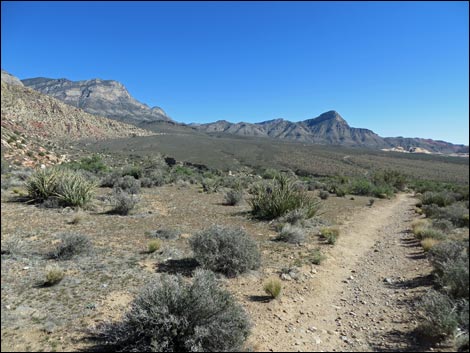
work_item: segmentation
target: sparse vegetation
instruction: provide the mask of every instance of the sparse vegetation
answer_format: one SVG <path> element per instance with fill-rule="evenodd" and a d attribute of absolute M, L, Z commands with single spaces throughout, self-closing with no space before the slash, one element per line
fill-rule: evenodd
<path fill-rule="evenodd" d="M 140 191 L 141 185 L 141 181 L 134 178 L 136 177 L 130 175 L 126 175 L 122 177 L 117 179 L 113 186 L 113 188 L 119 188 L 124 191 L 130 194 L 138 194 Z"/>
<path fill-rule="evenodd" d="M 269 279 L 264 283 L 263 288 L 266 294 L 270 296 L 274 299 L 278 298 L 279 297 L 281 293 L 282 285 L 281 281 L 277 279 Z"/>
<path fill-rule="evenodd" d="M 136 195 L 130 194 L 124 191 L 119 188 L 114 188 L 110 198 L 111 203 L 113 206 L 111 213 L 122 215 L 128 215 L 132 211 L 139 201 L 138 197 Z"/>
<path fill-rule="evenodd" d="M 329 193 L 329 192 L 324 190 L 320 190 L 319 195 L 320 199 L 324 200 L 328 199 L 330 194 Z"/>
<path fill-rule="evenodd" d="M 320 248 L 317 248 L 312 250 L 308 258 L 310 262 L 316 265 L 320 265 L 326 258 L 326 256 L 321 252 Z"/>
<path fill-rule="evenodd" d="M 165 229 L 160 229 L 149 233 L 150 236 L 153 237 L 160 239 L 169 240 L 178 238 L 181 233 L 177 230 L 164 228 Z"/>
<path fill-rule="evenodd" d="M 450 298 L 446 295 L 434 290 L 430 290 L 424 297 L 421 303 L 421 320 L 420 329 L 423 334 L 427 336 L 441 338 L 453 335 L 458 326 L 458 316 L 455 305 Z"/>
<path fill-rule="evenodd" d="M 60 237 L 60 242 L 53 251 L 49 253 L 48 257 L 51 258 L 61 260 L 68 260 L 77 255 L 81 254 L 90 250 L 92 245 L 91 242 L 87 236 L 82 234 L 76 233 L 62 233 L 58 236 Z"/>
<path fill-rule="evenodd" d="M 238 205 L 241 201 L 243 197 L 243 192 L 239 190 L 229 190 L 225 195 L 225 204 L 228 205 Z"/>
<path fill-rule="evenodd" d="M 340 233 L 338 228 L 325 227 L 320 230 L 320 236 L 325 239 L 328 244 L 330 244 L 334 245 Z"/>
<path fill-rule="evenodd" d="M 438 240 L 434 238 L 425 238 L 421 241 L 421 245 L 424 251 L 427 252 L 432 249 L 435 245 L 439 243 L 439 240 Z"/>
<path fill-rule="evenodd" d="M 294 187 L 295 183 L 293 180 L 284 175 L 280 174 L 275 177 L 271 183 L 259 185 L 255 188 L 253 196 L 249 201 L 252 208 L 252 213 L 256 218 L 270 220 L 280 217 L 291 211 L 298 209 L 304 209 L 306 212 L 306 218 L 311 218 L 319 211 L 319 202 L 307 195 L 305 191 L 299 190 Z"/>
<path fill-rule="evenodd" d="M 49 266 L 50 267 L 47 267 L 45 273 L 46 271 L 45 277 L 44 286 L 52 286 L 57 284 L 62 281 L 65 275 L 64 271 L 59 267 L 57 266 Z"/>
<path fill-rule="evenodd" d="M 251 239 L 249 235 L 240 229 L 225 228 L 218 226 L 214 226 L 206 230 L 198 233 L 190 239 L 190 244 L 196 260 L 205 268 L 209 269 L 216 272 L 220 272 L 228 276 L 235 276 L 250 270 L 257 269 L 260 265 L 260 254 L 255 241 Z"/>
<path fill-rule="evenodd" d="M 150 241 L 148 244 L 148 252 L 151 253 L 152 253 L 160 249 L 162 244 L 160 240 L 158 239 L 157 239 Z"/>
<path fill-rule="evenodd" d="M 305 240 L 305 231 L 301 228 L 288 223 L 284 225 L 276 238 L 276 240 L 293 244 L 300 244 L 304 242 Z"/>
<path fill-rule="evenodd" d="M 206 271 L 197 270 L 191 283 L 186 283 L 182 277 L 164 275 L 161 280 L 153 282 L 143 289 L 136 299 L 132 302 L 130 310 L 125 314 L 121 322 L 103 325 L 97 329 L 97 337 L 115 351 L 153 351 L 170 352 L 227 351 L 242 351 L 250 330 L 249 318 L 243 309 L 226 290 L 220 288 L 213 273 Z"/>

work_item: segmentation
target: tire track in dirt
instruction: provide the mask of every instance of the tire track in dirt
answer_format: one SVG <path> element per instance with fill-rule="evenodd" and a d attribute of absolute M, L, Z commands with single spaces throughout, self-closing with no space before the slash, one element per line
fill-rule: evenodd
<path fill-rule="evenodd" d="M 256 349 L 275 351 L 382 351 L 423 350 L 411 333 L 416 326 L 414 303 L 416 298 L 424 293 L 428 289 L 430 267 L 423 255 L 421 249 L 408 231 L 413 215 L 414 198 L 406 194 L 399 194 L 389 202 L 362 210 L 340 227 L 341 236 L 326 260 L 307 284 L 289 283 L 290 293 L 295 292 L 299 300 L 290 301 L 286 300 L 273 311 L 283 311 L 273 316 L 280 320 L 286 329 L 273 331 L 263 325 L 255 324 L 253 341 L 258 342 Z"/>

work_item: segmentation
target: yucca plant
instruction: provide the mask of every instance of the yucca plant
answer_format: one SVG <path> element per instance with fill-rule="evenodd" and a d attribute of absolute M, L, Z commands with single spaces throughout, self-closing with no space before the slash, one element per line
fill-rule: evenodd
<path fill-rule="evenodd" d="M 81 207 L 90 202 L 94 194 L 94 191 L 97 185 L 93 182 L 86 180 L 83 175 L 77 173 L 72 171 L 64 170 L 59 174 L 59 178 L 57 180 L 57 187 L 55 193 L 61 204 L 65 206 L 77 206 Z"/>
<path fill-rule="evenodd" d="M 26 187 L 28 192 L 28 195 L 31 200 L 35 202 L 41 202 L 53 196 L 55 196 L 57 188 L 57 180 L 59 176 L 59 171 L 55 168 L 49 168 L 47 169 L 40 169 L 30 176 L 26 183 Z"/>
<path fill-rule="evenodd" d="M 305 209 L 306 218 L 312 218 L 319 210 L 319 201 L 310 197 L 306 192 L 295 187 L 295 181 L 282 174 L 278 174 L 271 183 L 267 184 L 257 185 L 253 190 L 253 196 L 249 201 L 252 208 L 252 213 L 256 218 L 270 220 L 280 217 L 293 210 L 300 209 Z"/>

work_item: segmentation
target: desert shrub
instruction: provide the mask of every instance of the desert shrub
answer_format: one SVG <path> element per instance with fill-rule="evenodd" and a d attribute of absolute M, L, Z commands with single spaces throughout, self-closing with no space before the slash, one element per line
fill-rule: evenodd
<path fill-rule="evenodd" d="M 54 250 L 49 253 L 47 257 L 60 260 L 67 260 L 77 255 L 87 252 L 92 246 L 91 242 L 87 236 L 82 234 L 74 233 L 63 233 L 59 235 L 60 239 L 60 243 L 56 246 Z"/>
<path fill-rule="evenodd" d="M 432 238 L 425 238 L 421 241 L 421 245 L 424 251 L 427 252 L 432 249 L 435 245 L 439 243 L 439 240 Z"/>
<path fill-rule="evenodd" d="M 365 179 L 357 179 L 352 182 L 352 183 L 350 187 L 350 193 L 356 195 L 369 195 L 373 194 L 374 190 L 374 186 L 369 180 Z"/>
<path fill-rule="evenodd" d="M 383 199 L 391 197 L 394 193 L 395 191 L 393 187 L 389 185 L 385 184 L 381 184 L 379 185 L 375 185 L 371 196 L 374 196 L 378 198 Z"/>
<path fill-rule="evenodd" d="M 110 197 L 111 205 L 112 203 L 113 208 L 110 213 L 113 213 L 123 215 L 128 215 L 131 210 L 135 207 L 139 200 L 136 195 L 130 194 L 123 190 L 119 188 L 114 188 L 112 193 Z"/>
<path fill-rule="evenodd" d="M 281 281 L 277 279 L 269 279 L 264 283 L 263 288 L 266 294 L 270 295 L 274 299 L 278 298 L 281 293 L 282 285 Z"/>
<path fill-rule="evenodd" d="M 64 166 L 73 170 L 83 170 L 94 173 L 107 172 L 108 168 L 99 155 L 94 154 L 93 156 L 81 158 L 79 161 L 74 161 L 64 164 Z"/>
<path fill-rule="evenodd" d="M 201 183 L 203 191 L 207 193 L 213 193 L 217 192 L 220 186 L 220 180 L 217 178 L 204 178 Z"/>
<path fill-rule="evenodd" d="M 335 193 L 337 197 L 344 197 L 346 195 L 347 191 L 346 187 L 343 186 L 339 186 L 335 188 L 334 193 Z"/>
<path fill-rule="evenodd" d="M 151 253 L 152 253 L 160 249 L 162 244 L 161 245 L 161 241 L 158 239 L 157 239 L 150 241 L 148 244 L 148 252 Z"/>
<path fill-rule="evenodd" d="M 403 191 L 405 188 L 408 181 L 407 176 L 396 170 L 387 169 L 385 170 L 378 171 L 373 174 L 372 179 L 375 185 L 387 185 L 392 187 L 398 191 Z"/>
<path fill-rule="evenodd" d="M 319 211 L 319 202 L 309 196 L 306 192 L 295 189 L 293 180 L 284 175 L 279 175 L 274 178 L 273 182 L 266 184 L 258 184 L 253 193 L 253 197 L 249 201 L 252 208 L 252 213 L 256 218 L 270 220 L 280 217 L 293 210 L 298 209 L 306 209 L 306 218 L 311 218 Z"/>
<path fill-rule="evenodd" d="M 119 188 L 128 193 L 133 194 L 138 194 L 140 191 L 141 185 L 141 181 L 130 175 L 126 175 L 118 179 L 117 180 L 113 186 L 113 188 Z"/>
<path fill-rule="evenodd" d="M 268 168 L 264 170 L 261 176 L 264 179 L 273 179 L 278 176 L 279 172 L 276 170 L 272 168 Z"/>
<path fill-rule="evenodd" d="M 421 197 L 421 201 L 423 205 L 426 205 L 435 204 L 440 207 L 444 207 L 449 205 L 455 202 L 456 201 L 455 197 L 452 193 L 447 191 L 436 192 L 426 191 Z"/>
<path fill-rule="evenodd" d="M 80 174 L 67 169 L 51 168 L 37 170 L 27 181 L 26 186 L 29 198 L 36 202 L 42 202 L 48 199 L 53 198 L 57 199 L 60 205 L 65 206 L 83 206 L 90 202 L 93 196 L 96 186 L 94 183 L 87 180 Z"/>
<path fill-rule="evenodd" d="M 120 177 L 121 179 L 121 174 L 119 171 L 115 170 L 115 171 L 103 175 L 100 180 L 100 186 L 103 187 L 113 187 L 116 182 L 117 182 Z"/>
<path fill-rule="evenodd" d="M 320 265 L 326 258 L 326 256 L 321 252 L 320 248 L 314 248 L 310 253 L 308 257 L 308 260 L 312 263 L 316 265 Z"/>
<path fill-rule="evenodd" d="M 150 188 L 154 186 L 154 184 L 152 180 L 150 178 L 146 177 L 141 177 L 143 178 L 139 179 L 141 186 L 141 187 Z"/>
<path fill-rule="evenodd" d="M 469 227 L 469 211 L 463 202 L 457 202 L 445 207 L 438 207 L 436 204 L 424 205 L 422 209 L 426 216 L 430 218 L 445 219 L 449 220 L 454 226 L 459 227 Z"/>
<path fill-rule="evenodd" d="M 75 206 L 82 207 L 89 203 L 93 198 L 96 187 L 95 183 L 87 180 L 84 176 L 78 173 L 64 170 L 59 175 L 58 180 L 57 178 L 56 196 L 62 206 Z"/>
<path fill-rule="evenodd" d="M 57 188 L 57 180 L 59 176 L 59 171 L 55 168 L 49 168 L 45 169 L 39 169 L 27 180 L 26 185 L 29 197 L 36 202 L 41 202 L 53 196 L 55 196 Z"/>
<path fill-rule="evenodd" d="M 339 229 L 337 228 L 325 227 L 320 230 L 320 236 L 326 240 L 328 244 L 335 244 L 337 239 L 339 235 Z"/>
<path fill-rule="evenodd" d="M 446 295 L 434 290 L 430 290 L 424 297 L 420 303 L 421 315 L 420 313 L 421 319 L 420 329 L 424 335 L 436 338 L 442 338 L 448 336 L 452 336 L 457 328 L 458 324 L 458 315 L 456 311 L 456 307 L 452 300 Z"/>
<path fill-rule="evenodd" d="M 140 179 L 143 175 L 143 171 L 142 167 L 134 165 L 132 166 L 128 166 L 123 169 L 122 174 L 121 172 L 122 177 L 130 176 L 134 178 L 135 179 Z"/>
<path fill-rule="evenodd" d="M 305 240 L 305 232 L 302 228 L 286 223 L 282 228 L 279 234 L 276 238 L 276 240 L 293 244 L 299 244 L 304 242 Z"/>
<path fill-rule="evenodd" d="M 9 169 L 9 165 L 7 161 L 3 158 L 3 154 L 1 157 L 1 173 L 2 175 L 8 173 Z"/>
<path fill-rule="evenodd" d="M 412 232 L 418 239 L 422 239 L 422 235 L 424 230 L 428 229 L 430 225 L 430 223 L 428 220 L 422 219 L 415 219 L 411 224 Z"/>
<path fill-rule="evenodd" d="M 57 266 L 47 266 L 46 269 L 45 277 L 44 286 L 52 286 L 61 282 L 65 275 L 64 271 Z"/>
<path fill-rule="evenodd" d="M 257 246 L 254 240 L 249 237 L 243 230 L 239 229 L 224 228 L 219 226 L 214 226 L 206 230 L 198 233 L 190 239 L 190 244 L 196 260 L 205 268 L 222 273 L 228 276 L 234 276 L 252 269 L 257 269 L 260 265 L 260 254 Z"/>
<path fill-rule="evenodd" d="M 417 238 L 420 239 L 428 238 L 429 239 L 441 240 L 445 239 L 445 234 L 439 230 L 432 228 L 428 227 L 430 228 L 426 228 L 420 229 L 420 230 L 417 235 Z"/>
<path fill-rule="evenodd" d="M 173 229 L 168 229 L 164 228 L 166 229 L 161 229 L 151 232 L 150 231 L 150 236 L 155 238 L 168 240 L 175 239 L 182 233 L 177 230 Z"/>
<path fill-rule="evenodd" d="M 321 190 L 319 193 L 319 195 L 320 199 L 324 200 L 328 199 L 330 194 L 329 193 L 329 192 L 325 190 Z"/>
<path fill-rule="evenodd" d="M 240 203 L 243 197 L 243 192 L 239 190 L 229 190 L 225 195 L 225 204 L 228 205 L 236 205 Z"/>
<path fill-rule="evenodd" d="M 156 187 L 162 186 L 166 184 L 166 180 L 164 172 L 160 170 L 154 170 L 147 175 L 147 178 L 150 179 L 153 186 L 158 186 Z"/>
<path fill-rule="evenodd" d="M 295 209 L 288 212 L 283 216 L 278 219 L 279 224 L 290 223 L 288 224 L 296 225 L 302 223 L 308 216 L 308 210 L 307 210 L 303 208 L 299 209 Z"/>
<path fill-rule="evenodd" d="M 432 221 L 432 227 L 439 230 L 443 232 L 448 232 L 452 230 L 453 228 L 453 224 L 449 220 L 443 219 L 436 219 Z"/>
<path fill-rule="evenodd" d="M 457 298 L 468 298 L 469 294 L 469 279 L 468 256 L 468 245 L 466 246 L 462 241 L 446 241 L 435 245 L 429 252 L 429 259 L 435 270 L 437 283 L 448 293 Z"/>
<path fill-rule="evenodd" d="M 160 281 L 154 281 L 145 287 L 131 304 L 131 307 L 120 322 L 101 325 L 96 329 L 96 337 L 104 342 L 114 351 L 192 352 L 211 351 L 242 351 L 250 330 L 249 318 L 241 306 L 237 303 L 229 292 L 220 287 L 213 273 L 206 271 L 196 270 L 192 283 L 188 283 L 180 276 L 163 275 Z"/>

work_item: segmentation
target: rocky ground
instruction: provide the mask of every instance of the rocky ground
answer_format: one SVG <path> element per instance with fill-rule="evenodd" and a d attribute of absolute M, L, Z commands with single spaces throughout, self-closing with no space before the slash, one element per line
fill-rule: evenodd
<path fill-rule="evenodd" d="M 327 245 L 317 236 L 318 228 L 314 223 L 308 229 L 308 242 L 301 247 L 272 241 L 277 234 L 272 224 L 251 220 L 247 213 L 249 207 L 246 201 L 239 206 L 223 206 L 223 193 L 205 194 L 195 186 L 166 186 L 142 191 L 140 207 L 130 217 L 105 214 L 109 207 L 104 196 L 111 190 L 102 188 L 92 209 L 85 211 L 47 209 L 12 201 L 15 194 L 10 190 L 2 193 L 2 351 L 72 351 L 87 348 L 90 344 L 86 339 L 86 330 L 102 320 L 114 320 L 127 310 L 128 304 L 144 284 L 165 272 L 187 274 L 193 269 L 186 260 L 192 256 L 186 240 L 193 234 L 214 224 L 242 227 L 259 242 L 264 264 L 261 269 L 234 279 L 221 279 L 223 283 L 246 309 L 254 322 L 249 344 L 256 351 L 402 351 L 443 350 L 447 348 L 426 345 L 413 332 L 417 325 L 415 301 L 429 288 L 431 270 L 420 248 L 409 233 L 415 199 L 404 193 L 391 200 L 377 200 L 372 207 L 367 206 L 369 199 L 364 197 L 346 198 L 331 197 L 324 202 L 324 222 L 339 225 L 341 234 L 335 246 Z M 40 286 L 46 266 L 57 261 L 44 258 L 62 232 L 77 232 L 89 235 L 94 247 L 87 254 L 59 263 L 67 275 L 58 285 L 46 288 Z M 161 250 L 149 255 L 146 251 L 150 232 L 160 228 L 177 229 L 182 233 L 178 239 L 165 241 Z M 267 301 L 262 288 L 266 279 L 279 276 L 282 269 L 291 269 L 288 275 L 283 276 L 283 292 L 278 300 Z M 314 265 L 305 260 L 312 248 L 320 247 L 328 258 L 320 265 Z"/>

